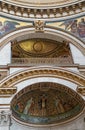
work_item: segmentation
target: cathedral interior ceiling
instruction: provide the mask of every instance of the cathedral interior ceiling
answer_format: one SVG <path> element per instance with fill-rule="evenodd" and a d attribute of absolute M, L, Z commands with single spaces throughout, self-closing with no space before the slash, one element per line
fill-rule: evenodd
<path fill-rule="evenodd" d="M 84 110 L 84 100 L 75 92 L 69 88 L 66 87 L 66 86 L 55 83 L 47 82 L 43 82 L 39 83 L 33 84 L 23 89 L 15 95 L 11 102 L 11 107 L 13 115 L 16 119 L 26 123 L 28 124 L 31 123 L 39 125 L 44 125 L 61 123 L 64 121 L 66 121 L 71 119 L 74 117 L 75 117 Z"/>
<path fill-rule="evenodd" d="M 85 0 L 44 0 L 46 1 L 39 0 L 33 1 L 35 0 L 0 0 L 0 15 L 14 18 L 15 19 L 26 21 L 30 21 L 31 26 L 23 28 L 18 29 L 15 27 L 21 27 L 20 23 L 13 21 L 9 20 L 3 23 L 0 19 L 0 37 L 0 49 L 10 42 L 13 43 L 17 42 L 17 47 L 16 44 L 12 44 L 12 57 L 21 56 L 18 58 L 29 57 L 52 57 L 50 58 L 57 57 L 62 57 L 62 54 L 66 56 L 67 55 L 71 56 L 70 53 L 69 47 L 67 43 L 71 43 L 81 51 L 85 55 L 85 16 Z M 85 96 L 85 74 L 82 75 L 78 73 L 59 67 L 47 67 L 31 67 L 30 68 L 8 76 L 6 71 L 0 71 L 0 97 L 7 97 L 15 95 L 11 102 L 11 107 L 12 113 L 13 118 L 22 123 L 22 124 L 26 123 L 28 125 L 32 124 L 37 125 L 61 124 L 72 120 L 78 117 L 84 112 L 85 114 L 85 102 L 82 97 Z M 68 87 L 61 84 L 50 82 L 44 82 L 36 83 L 26 87 L 17 93 L 17 84 L 30 79 L 35 78 L 37 79 L 39 77 L 48 77 L 57 78 L 69 81 L 77 85 L 76 90 L 74 91 Z M 36 32 L 36 28 L 34 25 L 35 19 L 42 19 L 46 22 L 42 32 Z M 49 28 L 49 21 L 53 22 L 60 20 L 64 21 L 58 25 L 58 29 L 57 26 L 51 27 L 51 22 Z M 54 37 L 57 44 L 54 44 L 53 41 Z M 9 27 L 7 31 L 6 29 L 7 25 Z M 64 30 L 60 29 L 62 25 Z M 49 39 L 47 37 L 49 36 L 53 36 Z M 81 16 L 83 18 L 77 18 Z M 37 36 L 37 39 L 34 38 Z M 25 23 L 21 25 L 25 25 Z M 39 24 L 37 27 L 39 28 Z"/>

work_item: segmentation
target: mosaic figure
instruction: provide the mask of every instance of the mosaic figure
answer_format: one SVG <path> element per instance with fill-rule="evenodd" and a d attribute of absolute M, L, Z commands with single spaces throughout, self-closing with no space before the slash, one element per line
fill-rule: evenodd
<path fill-rule="evenodd" d="M 10 32 L 12 30 L 16 29 L 16 25 L 21 25 L 17 22 L 11 21 L 6 21 L 8 20 L 4 21 L 3 24 L 0 20 L 0 36 L 1 36 L 6 33 Z"/>
<path fill-rule="evenodd" d="M 78 28 L 79 36 L 83 38 L 84 36 L 85 38 L 85 22 L 84 18 L 81 18 L 81 20 L 78 24 Z"/>
<path fill-rule="evenodd" d="M 33 103 L 33 98 L 31 97 L 27 102 L 23 112 L 24 114 L 28 114 L 28 112 L 31 107 L 31 106 L 34 102 Z"/>

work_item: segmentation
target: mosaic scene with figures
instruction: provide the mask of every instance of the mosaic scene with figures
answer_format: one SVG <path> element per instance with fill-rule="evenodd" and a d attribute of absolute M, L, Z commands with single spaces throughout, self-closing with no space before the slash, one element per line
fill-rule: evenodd
<path fill-rule="evenodd" d="M 85 41 L 85 16 L 81 16 L 83 17 L 74 18 L 62 21 L 63 22 L 59 22 L 47 23 L 47 25 L 49 25 L 64 29 L 65 31 L 69 31 L 70 32 L 74 35 L 80 38 Z"/>
<path fill-rule="evenodd" d="M 80 38 L 85 41 L 85 17 L 83 16 L 79 17 L 70 19 L 57 22 L 58 21 L 52 22 L 47 22 L 44 24 L 48 25 L 60 28 L 66 30 L 64 31 L 69 31 L 70 32 L 74 35 Z M 0 15 L 0 36 L 2 36 L 7 33 L 15 29 L 23 26 L 28 26 L 26 25 L 30 26 L 28 25 L 33 25 L 33 22 L 28 22 L 30 23 L 26 22 L 22 21 L 24 22 L 22 22 L 14 20 L 7 18 L 1 17 Z"/>
<path fill-rule="evenodd" d="M 47 83 L 43 82 L 45 83 L 40 83 L 34 84 L 30 86 L 27 87 L 18 93 L 13 100 L 12 103 L 11 109 L 13 110 L 13 115 L 18 119 L 22 121 L 29 122 L 27 123 L 42 124 L 55 123 L 64 121 L 65 120 L 69 119 L 75 116 L 79 113 L 80 113 L 84 106 L 83 105 L 83 101 L 78 94 L 77 94 L 70 89 L 65 87 L 65 86 L 53 83 Z"/>
<path fill-rule="evenodd" d="M 8 33 L 16 29 L 17 28 L 28 25 L 33 25 L 29 22 L 30 23 L 23 22 L 16 20 L 14 20 L 10 18 L 1 17 L 0 15 L 0 36 L 4 36 L 3 35 Z"/>

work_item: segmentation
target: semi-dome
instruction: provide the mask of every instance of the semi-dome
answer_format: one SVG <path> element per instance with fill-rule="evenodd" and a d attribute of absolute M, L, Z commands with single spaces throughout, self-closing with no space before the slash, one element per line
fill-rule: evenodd
<path fill-rule="evenodd" d="M 84 107 L 84 100 L 75 92 L 69 88 L 68 88 L 63 85 L 61 85 L 56 83 L 44 82 L 40 82 L 42 83 L 37 83 L 29 86 L 20 91 L 13 99 L 11 103 L 11 107 L 13 114 L 14 118 L 15 118 L 19 121 L 29 124 L 43 125 L 63 123 L 63 122 L 68 121 L 80 114 L 83 111 Z"/>

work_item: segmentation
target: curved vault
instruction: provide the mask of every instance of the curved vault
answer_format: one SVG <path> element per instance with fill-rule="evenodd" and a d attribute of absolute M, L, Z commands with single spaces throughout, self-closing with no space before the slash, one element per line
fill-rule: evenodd
<path fill-rule="evenodd" d="M 15 95 L 11 102 L 11 107 L 14 119 L 15 119 L 20 122 L 26 123 L 27 125 L 31 124 L 38 125 L 58 124 L 69 121 L 76 117 L 82 113 L 84 109 L 84 100 L 75 92 L 69 88 L 66 87 L 66 86 L 55 83 L 47 82 L 43 82 L 39 83 L 33 84 L 23 89 Z"/>

